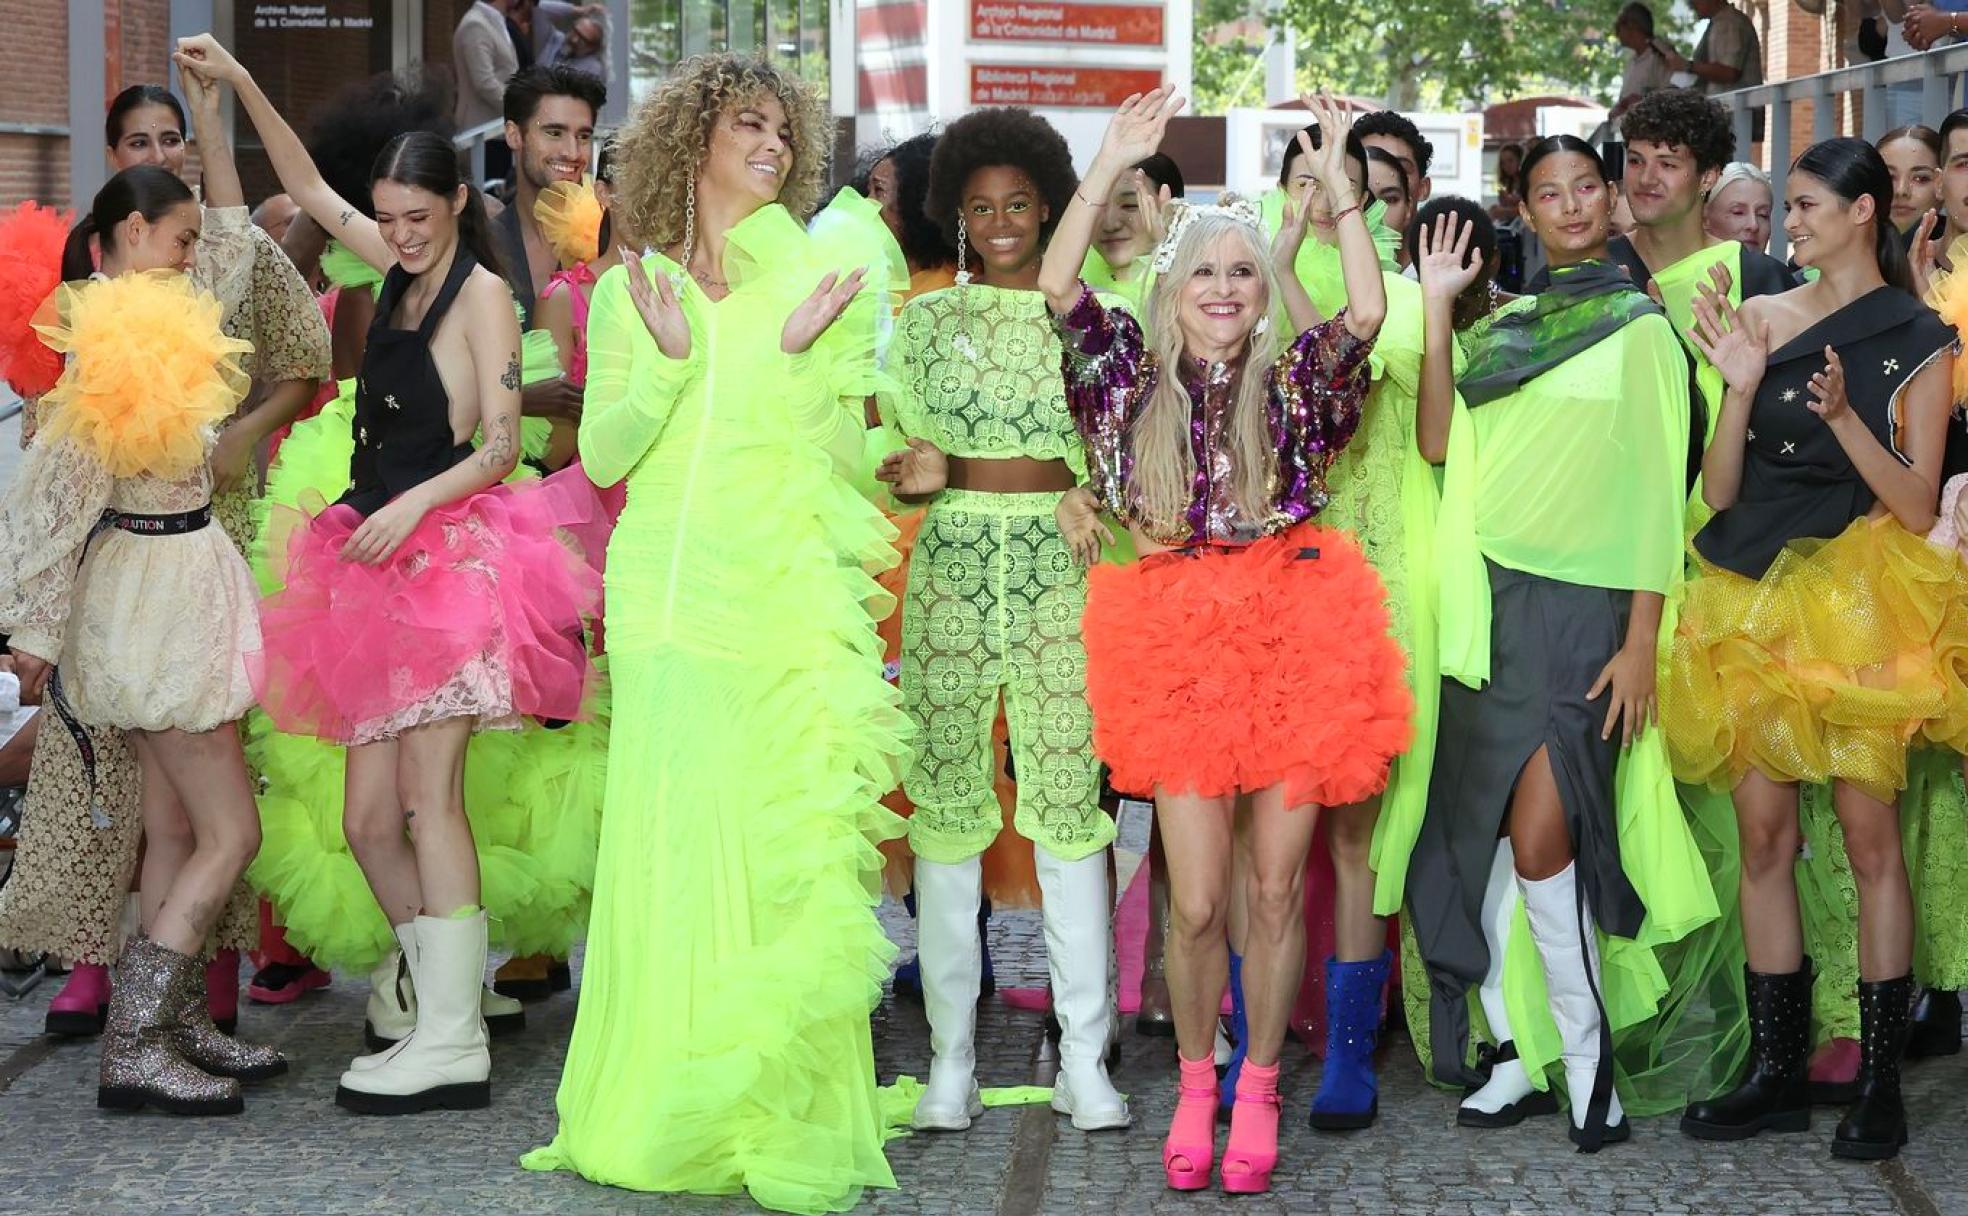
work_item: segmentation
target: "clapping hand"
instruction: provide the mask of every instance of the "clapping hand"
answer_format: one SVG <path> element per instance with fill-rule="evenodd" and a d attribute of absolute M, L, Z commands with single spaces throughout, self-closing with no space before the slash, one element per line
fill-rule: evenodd
<path fill-rule="evenodd" d="M 666 357 L 676 360 L 688 359 L 691 348 L 690 328 L 668 275 L 659 275 L 653 283 L 639 258 L 624 246 L 620 251 L 630 297 L 650 334 Z"/>
<path fill-rule="evenodd" d="M 1728 296 L 1708 284 L 1700 284 L 1692 304 L 1696 323 L 1689 337 L 1697 349 L 1722 375 L 1730 388 L 1740 391 L 1751 391 L 1759 384 L 1766 368 L 1769 345 L 1769 325 L 1746 322 Z"/>
<path fill-rule="evenodd" d="M 788 318 L 782 330 L 781 349 L 786 354 L 800 354 L 810 349 L 814 341 L 836 321 L 863 285 L 866 273 L 865 267 L 843 277 L 834 272 L 824 276 L 809 295 Z"/>
<path fill-rule="evenodd" d="M 1827 366 L 1811 378 L 1807 387 L 1812 399 L 1806 403 L 1811 411 L 1830 423 L 1849 413 L 1850 409 L 1841 362 L 1835 350 L 1827 344 L 1825 351 Z"/>

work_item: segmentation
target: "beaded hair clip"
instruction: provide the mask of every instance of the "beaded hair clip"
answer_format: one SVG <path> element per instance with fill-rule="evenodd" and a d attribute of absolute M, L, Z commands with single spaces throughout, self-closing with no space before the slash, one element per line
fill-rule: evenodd
<path fill-rule="evenodd" d="M 1224 216 L 1262 232 L 1262 212 L 1258 204 L 1253 200 L 1238 199 L 1224 204 L 1193 205 L 1180 202 L 1172 204 L 1173 214 L 1164 237 L 1154 252 L 1152 266 L 1157 275 L 1166 273 L 1171 267 L 1182 236 L 1192 221 L 1200 216 Z"/>

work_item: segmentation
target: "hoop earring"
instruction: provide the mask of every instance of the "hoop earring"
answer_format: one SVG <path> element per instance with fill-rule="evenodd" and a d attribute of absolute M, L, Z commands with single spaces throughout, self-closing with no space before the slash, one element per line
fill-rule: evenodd
<path fill-rule="evenodd" d="M 960 210 L 957 229 L 958 270 L 955 276 L 955 282 L 960 286 L 968 286 L 972 281 L 968 258 L 969 250 L 966 218 Z"/>

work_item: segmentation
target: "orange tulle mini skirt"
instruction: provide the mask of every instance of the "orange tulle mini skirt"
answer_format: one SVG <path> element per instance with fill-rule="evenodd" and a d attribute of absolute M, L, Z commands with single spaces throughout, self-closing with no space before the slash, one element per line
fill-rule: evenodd
<path fill-rule="evenodd" d="M 1114 788 L 1131 795 L 1180 794 L 1220 797 L 1285 785 L 1288 804 L 1339 806 L 1362 801 L 1384 788 L 1390 762 L 1411 743 L 1413 703 L 1403 651 L 1391 637 L 1385 587 L 1350 535 L 1308 523 L 1244 547 L 1206 546 L 1155 554 L 1130 565 L 1099 565 L 1091 572 L 1084 626 L 1096 751 L 1111 769 Z"/>
<path fill-rule="evenodd" d="M 1685 585 L 1661 696 L 1661 719 L 1677 778 L 1729 790 L 1751 769 L 1785 782 L 1845 781 L 1886 802 L 1907 785 L 1907 751 L 1919 740 L 1958 750 L 1968 748 L 1968 574 L 1957 553 L 1909 533 L 1890 518 L 1857 520 L 1835 539 L 1792 542 L 1756 581 L 1700 561 L 1700 574 Z"/>

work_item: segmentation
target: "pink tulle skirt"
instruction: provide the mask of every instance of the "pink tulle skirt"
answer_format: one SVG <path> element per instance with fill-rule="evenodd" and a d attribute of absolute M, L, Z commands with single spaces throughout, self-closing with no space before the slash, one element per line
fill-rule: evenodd
<path fill-rule="evenodd" d="M 603 561 L 612 514 L 578 465 L 540 481 L 501 485 L 430 512 L 387 562 L 372 566 L 341 560 L 342 547 L 364 520 L 354 509 L 336 505 L 315 516 L 276 507 L 271 544 L 287 530 L 285 585 L 260 605 L 264 648 L 251 673 L 260 703 L 282 730 L 354 745 L 390 739 L 413 727 L 462 716 L 475 717 L 479 728 L 515 728 L 523 716 L 564 720 L 580 719 L 591 682 L 590 627 L 600 615 Z"/>

